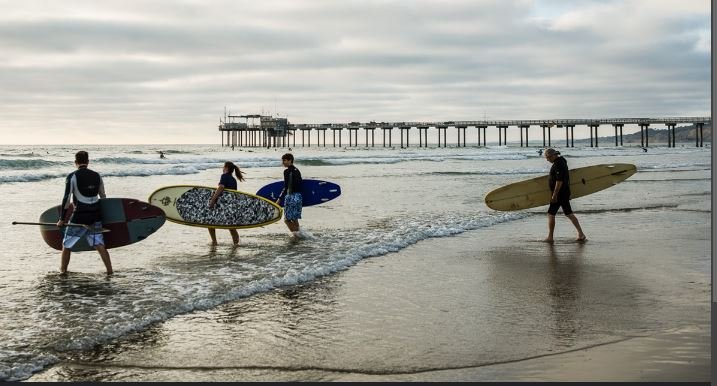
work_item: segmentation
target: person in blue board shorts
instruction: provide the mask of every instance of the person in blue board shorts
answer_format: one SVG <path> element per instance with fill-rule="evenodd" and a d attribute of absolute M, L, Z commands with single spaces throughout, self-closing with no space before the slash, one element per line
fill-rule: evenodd
<path fill-rule="evenodd" d="M 548 211 L 548 227 L 549 233 L 544 242 L 553 243 L 553 235 L 555 227 L 555 219 L 558 209 L 562 207 L 563 213 L 572 223 L 578 232 L 576 241 L 583 242 L 587 240 L 577 218 L 573 213 L 570 203 L 570 188 L 569 169 L 566 160 L 561 156 L 559 151 L 549 148 L 544 151 L 546 161 L 552 163 L 549 178 L 549 187 L 551 191 L 551 196 L 550 205 Z"/>
<path fill-rule="evenodd" d="M 285 222 L 288 228 L 292 233 L 292 238 L 297 239 L 301 238 L 299 220 L 301 216 L 303 199 L 302 194 L 302 186 L 303 182 L 300 171 L 294 165 L 294 158 L 291 153 L 287 153 L 282 156 L 282 164 L 285 168 L 284 173 L 284 187 L 276 201 L 277 205 L 284 199 L 284 206 Z"/>
<path fill-rule="evenodd" d="M 245 180 L 243 176 L 245 174 L 233 163 L 229 161 L 224 163 L 223 170 L 217 189 L 210 199 L 208 204 L 209 208 L 215 208 L 217 201 L 221 196 L 225 188 L 226 189 L 237 190 L 238 185 L 237 183 L 237 179 L 242 182 Z M 233 242 L 234 246 L 238 246 L 239 242 L 239 237 L 236 229 L 229 229 Z M 216 231 L 214 228 L 208 228 L 212 246 L 217 244 Z M 235 172 L 236 179 L 231 175 Z"/>
<path fill-rule="evenodd" d="M 106 198 L 102 177 L 96 172 L 88 169 L 89 157 L 87 151 L 78 151 L 75 156 L 75 163 L 77 170 L 69 174 L 66 179 L 65 190 L 61 206 L 61 213 L 57 226 L 62 228 L 66 224 L 64 220 L 71 202 L 74 207 L 70 220 L 70 224 L 81 224 L 97 229 L 102 228 L 100 198 Z M 68 226 L 65 230 L 61 255 L 61 265 L 60 270 L 61 274 L 66 274 L 71 255 L 71 248 L 84 236 L 89 244 L 97 250 L 106 268 L 107 275 L 113 274 L 110 256 L 105 246 L 104 239 L 101 232 L 94 232 L 87 227 L 75 226 Z"/>

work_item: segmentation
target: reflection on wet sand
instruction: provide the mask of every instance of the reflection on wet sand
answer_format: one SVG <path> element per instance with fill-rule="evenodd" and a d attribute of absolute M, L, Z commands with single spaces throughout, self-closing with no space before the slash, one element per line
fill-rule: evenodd
<path fill-rule="evenodd" d="M 564 346 L 568 347 L 574 344 L 579 333 L 580 325 L 578 318 L 581 291 L 580 282 L 581 271 L 580 266 L 585 245 L 584 243 L 576 243 L 568 248 L 558 248 L 553 244 L 546 244 L 549 252 L 548 262 L 550 269 L 549 293 L 555 325 L 551 330 L 556 339 L 561 342 Z"/>

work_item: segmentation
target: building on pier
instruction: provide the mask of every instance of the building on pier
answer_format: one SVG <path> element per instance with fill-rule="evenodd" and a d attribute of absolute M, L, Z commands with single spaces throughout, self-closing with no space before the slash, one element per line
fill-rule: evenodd
<path fill-rule="evenodd" d="M 222 146 L 226 146 L 234 148 L 234 146 L 247 147 L 272 147 L 284 146 L 288 142 L 287 137 L 293 134 L 295 128 L 290 126 L 287 118 L 282 118 L 256 114 L 246 115 L 231 115 L 225 115 L 223 122 L 220 118 L 219 130 L 222 135 Z M 244 119 L 246 122 L 236 122 L 237 119 Z"/>

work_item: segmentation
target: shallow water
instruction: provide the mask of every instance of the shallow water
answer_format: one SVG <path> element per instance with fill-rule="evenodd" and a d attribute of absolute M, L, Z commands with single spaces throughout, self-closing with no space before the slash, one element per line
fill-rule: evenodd
<path fill-rule="evenodd" d="M 318 360 L 340 366 L 350 343 L 325 343 L 321 331 L 301 331 L 301 324 L 339 330 L 344 342 L 355 342 L 363 324 L 403 317 L 388 310 L 361 310 L 362 302 L 344 306 L 342 312 L 367 315 L 346 325 L 324 316 L 335 313 L 328 287 L 338 271 L 357 269 L 357 262 L 415 248 L 420 242 L 444 237 L 465 243 L 466 234 L 496 239 L 497 247 L 510 248 L 513 238 L 496 237 L 494 232 L 543 213 L 544 207 L 522 212 L 495 212 L 484 206 L 483 195 L 501 185 L 545 174 L 550 165 L 531 148 L 369 149 L 298 148 L 293 152 L 304 177 L 334 181 L 342 187 L 342 197 L 319 206 L 305 208 L 302 226 L 313 238 L 296 243 L 290 241 L 283 223 L 240 231 L 241 247 L 232 248 L 228 232 L 218 231 L 219 246 L 210 248 L 205 230 L 169 223 L 145 241 L 111 251 L 116 274 L 108 279 L 95 252 L 74 253 L 67 278 L 56 275 L 60 253 L 47 247 L 34 227 L 9 225 L 13 221 L 35 221 L 42 211 L 59 203 L 75 149 L 67 147 L 37 146 L 33 147 L 0 147 L 0 192 L 3 196 L 0 226 L 5 244 L 0 282 L 0 380 L 19 380 L 65 358 L 98 353 L 122 339 L 155 329 L 159 323 L 219 312 L 217 328 L 272 319 L 251 317 L 254 301 L 263 303 L 258 312 L 272 312 L 282 331 L 278 333 L 266 324 L 249 330 L 259 341 L 286 346 L 287 358 L 303 355 L 294 348 L 311 346 Z M 573 201 L 575 211 L 605 217 L 605 223 L 650 212 L 650 232 L 660 233 L 661 224 L 674 221 L 687 228 L 709 224 L 711 188 L 710 148 L 652 148 L 645 154 L 638 148 L 588 148 L 563 151 L 571 168 L 611 162 L 634 163 L 639 172 L 616 187 Z M 167 159 L 158 159 L 159 146 L 121 146 L 89 148 L 92 168 L 104 176 L 108 196 L 146 199 L 158 187 L 176 184 L 216 185 L 225 159 L 241 165 L 248 180 L 238 188 L 252 193 L 281 177 L 280 150 L 228 151 L 214 146 L 185 146 L 164 149 Z M 531 281 L 550 276 L 543 267 L 512 263 L 515 257 L 505 253 L 491 265 L 477 265 L 451 261 L 457 272 L 472 267 L 485 295 L 467 306 L 485 327 L 485 333 L 471 345 L 448 345 L 442 360 L 457 363 L 470 351 L 470 359 L 499 360 L 496 348 L 512 345 L 499 327 L 510 321 L 519 331 L 544 330 L 547 324 L 521 315 L 542 312 L 546 299 L 527 301 L 523 311 L 508 307 L 486 311 L 497 297 L 530 298 L 532 286 L 545 287 Z M 407 330 L 405 336 L 375 337 L 377 357 L 361 365 L 364 369 L 410 369 L 409 362 L 431 363 L 420 358 L 400 358 L 401 342 L 421 342 Z M 659 318 L 637 318 L 621 327 L 600 322 L 556 343 L 567 346 L 611 336 L 616 328 L 632 333 L 664 327 Z M 430 288 L 458 275 L 439 277 L 410 275 L 394 283 L 395 293 L 373 296 L 404 296 L 406 307 L 412 307 L 411 290 L 420 287 L 422 296 L 430 296 Z M 605 265 L 560 265 L 554 269 L 582 280 L 606 269 Z M 425 322 L 440 329 L 451 328 L 464 340 L 473 330 L 456 325 L 446 327 L 443 311 L 432 310 Z M 680 262 L 680 275 L 709 274 L 708 257 Z M 575 329 L 575 312 L 562 308 L 552 311 L 566 315 L 558 330 Z M 200 345 L 213 334 L 211 330 L 194 331 L 193 345 Z M 516 284 L 491 282 L 491 275 L 515 276 Z M 293 314 L 316 319 L 313 323 L 285 323 Z M 342 284 L 341 291 L 366 291 L 370 282 L 359 285 Z M 695 242 L 681 238 L 674 243 L 675 254 Z M 553 288 L 562 300 L 578 296 Z M 623 300 L 633 295 L 621 294 L 619 282 L 611 288 Z M 294 299 L 292 286 L 309 286 Z M 506 294 L 522 282 L 525 293 Z M 535 350 L 548 338 L 536 333 Z M 617 313 L 623 301 L 603 307 Z M 697 247 L 709 250 L 709 241 L 700 240 Z M 584 320 L 593 320 L 610 314 L 591 314 Z M 253 355 L 255 349 L 226 355 Z M 649 309 L 650 299 L 638 299 L 644 308 Z M 427 358 L 434 346 L 426 343 Z M 296 306 L 303 312 L 290 312 Z"/>

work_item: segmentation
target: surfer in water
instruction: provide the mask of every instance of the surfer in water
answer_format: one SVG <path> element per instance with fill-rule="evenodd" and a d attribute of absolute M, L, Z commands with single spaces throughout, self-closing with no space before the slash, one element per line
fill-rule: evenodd
<path fill-rule="evenodd" d="M 301 216 L 303 199 L 302 194 L 302 179 L 300 171 L 294 165 L 294 158 L 291 153 L 287 153 L 282 156 L 282 164 L 285 168 L 284 173 L 284 187 L 276 201 L 278 205 L 284 198 L 284 204 L 285 222 L 288 228 L 292 233 L 292 238 L 297 239 L 301 238 L 299 220 Z"/>
<path fill-rule="evenodd" d="M 62 210 L 57 226 L 62 228 L 66 224 L 64 219 L 71 203 L 75 206 L 69 224 L 79 224 L 88 225 L 97 229 L 102 228 L 100 198 L 106 198 L 102 177 L 96 172 L 88 169 L 89 157 L 87 151 L 78 151 L 75 156 L 75 163 L 77 170 L 69 174 L 66 179 L 65 190 L 61 206 Z M 105 246 L 102 232 L 93 232 L 86 227 L 74 226 L 67 226 L 65 230 L 61 255 L 61 262 L 60 273 L 66 274 L 71 255 L 71 249 L 84 235 L 89 245 L 94 247 L 98 252 L 106 268 L 107 274 L 111 275 L 113 271 L 110 256 Z"/>
<path fill-rule="evenodd" d="M 160 157 L 160 159 L 164 159 L 165 157 L 164 153 L 162 152 L 164 151 L 159 151 Z"/>
<path fill-rule="evenodd" d="M 212 209 L 216 207 L 217 202 L 225 189 L 237 190 L 237 179 L 242 182 L 245 180 L 243 176 L 244 172 L 241 171 L 238 166 L 229 161 L 224 163 L 223 170 L 217 189 L 209 200 L 208 206 Z M 239 243 L 239 236 L 236 229 L 229 229 L 233 242 L 236 247 Z M 214 228 L 208 228 L 212 246 L 217 244 L 216 231 Z M 236 179 L 231 175 L 235 172 Z"/>
<path fill-rule="evenodd" d="M 558 209 L 562 207 L 563 212 L 569 219 L 575 227 L 578 233 L 576 240 L 581 242 L 587 240 L 575 215 L 574 215 L 570 205 L 570 188 L 569 171 L 567 161 L 561 156 L 559 151 L 549 148 L 544 151 L 546 160 L 553 164 L 550 171 L 549 181 L 549 185 L 551 192 L 551 199 L 548 211 L 548 226 L 549 232 L 547 237 L 544 241 L 550 243 L 554 241 L 553 236 L 555 225 L 555 219 Z"/>

